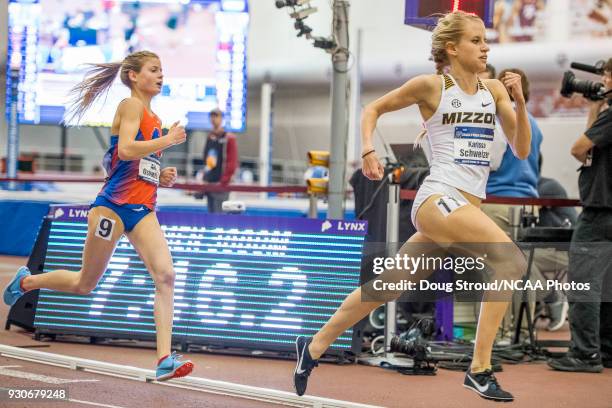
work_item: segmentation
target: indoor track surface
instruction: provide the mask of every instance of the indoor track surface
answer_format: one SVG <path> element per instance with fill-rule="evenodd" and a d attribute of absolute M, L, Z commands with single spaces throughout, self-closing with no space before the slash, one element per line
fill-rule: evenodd
<path fill-rule="evenodd" d="M 166 407 L 268 407 L 280 405 L 198 391 L 56 367 L 7 357 L 0 355 L 0 388 L 68 388 L 69 401 L 53 402 L 14 402 L 0 401 L 0 407 L 119 407 L 123 408 Z M 308 395 L 361 404 L 389 407 L 435 407 L 454 408 L 495 406 L 462 387 L 463 373 L 440 369 L 436 376 L 407 376 L 378 368 L 356 365 L 322 364 L 313 374 L 309 383 Z M 564 407 L 607 408 L 612 407 L 612 369 L 604 369 L 603 374 L 582 374 L 555 372 L 543 362 L 516 365 L 504 364 L 504 372 L 497 374 L 504 387 L 514 393 L 516 400 L 509 406 L 531 408 L 560 408 Z M 198 353 L 184 353 L 196 366 L 191 376 L 283 391 L 292 392 L 294 361 Z M 18 347 L 27 347 L 39 351 L 153 370 L 155 362 L 154 349 L 58 342 L 37 342 L 31 334 L 13 326 L 10 331 L 0 330 L 0 344 Z M 12 257 L 0 257 L 0 287 L 4 287 L 18 266 L 26 262 L 26 258 Z M 0 320 L 3 329 L 8 309 L 3 303 L 0 307 Z M 566 327 L 562 332 L 555 333 L 551 338 L 566 338 L 570 335 Z"/>

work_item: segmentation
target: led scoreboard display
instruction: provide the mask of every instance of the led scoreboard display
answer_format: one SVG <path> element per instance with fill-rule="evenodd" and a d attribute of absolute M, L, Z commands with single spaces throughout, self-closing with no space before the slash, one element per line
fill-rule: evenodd
<path fill-rule="evenodd" d="M 187 343 L 277 351 L 292 351 L 296 335 L 312 335 L 328 320 L 348 294 L 359 285 L 361 256 L 367 223 L 360 221 L 334 221 L 281 217 L 259 217 L 162 212 L 158 216 L 172 253 L 176 274 L 175 287 L 174 340 Z M 126 239 L 122 238 L 99 284 L 90 295 L 77 295 L 45 290 L 40 290 L 34 325 L 39 333 L 75 334 L 95 337 L 153 339 L 155 332 L 153 313 L 154 283 L 136 252 Z M 51 223 L 43 273 L 56 269 L 79 270 L 87 228 L 87 206 L 52 206 L 50 213 Z M 329 350 L 335 353 L 352 350 L 354 333 L 348 329 Z"/>
<path fill-rule="evenodd" d="M 480 16 L 488 27 L 492 27 L 493 23 L 494 0 L 406 0 L 405 17 L 405 24 L 420 26 L 435 26 L 437 20 L 436 15 L 444 14 L 450 12 L 460 10 Z"/>
<path fill-rule="evenodd" d="M 88 63 L 108 63 L 122 60 L 130 52 L 150 49 L 160 56 L 165 74 L 160 93 L 152 102 L 152 109 L 157 112 L 164 124 L 179 120 L 189 129 L 210 129 L 209 112 L 217 107 L 223 111 L 226 130 L 243 133 L 246 128 L 247 88 L 247 48 L 249 24 L 248 0 L 237 0 L 8 0 L 7 67 L 18 71 L 19 85 L 17 110 L 19 123 L 57 125 L 65 119 L 68 126 L 76 125 L 76 121 L 64 115 L 71 99 L 70 90 L 84 79 Z M 94 101 L 81 120 L 82 125 L 111 127 L 116 107 L 121 100 L 130 96 L 130 91 L 117 78 L 111 86 L 107 95 Z M 7 75 L 6 116 L 11 113 L 11 76 Z"/>

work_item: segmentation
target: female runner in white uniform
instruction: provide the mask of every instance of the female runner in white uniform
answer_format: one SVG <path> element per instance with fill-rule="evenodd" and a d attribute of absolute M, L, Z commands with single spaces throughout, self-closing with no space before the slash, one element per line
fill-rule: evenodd
<path fill-rule="evenodd" d="M 519 75 L 508 73 L 501 82 L 495 79 L 480 81 L 476 75 L 485 70 L 489 48 L 485 40 L 485 26 L 479 17 L 462 12 L 452 12 L 440 19 L 432 35 L 432 56 L 441 74 L 445 66 L 451 66 L 448 75 L 423 75 L 413 78 L 402 86 L 366 106 L 362 114 L 363 174 L 371 180 L 380 180 L 383 176 L 383 168 L 373 148 L 372 135 L 378 119 L 382 114 L 417 104 L 424 120 L 432 152 L 431 172 L 418 191 L 413 208 L 412 218 L 418 232 L 400 249 L 400 253 L 411 252 L 410 245 L 444 243 L 498 243 L 505 248 L 496 255 L 497 264 L 503 264 L 510 279 L 520 279 L 525 268 L 525 257 L 502 230 L 478 208 L 485 195 L 485 188 L 489 172 L 489 149 L 494 133 L 496 117 L 500 119 L 509 144 L 518 158 L 525 159 L 530 151 L 531 133 Z M 389 298 L 375 301 L 362 301 L 362 294 L 367 292 L 367 283 L 349 295 L 334 315 L 312 338 L 298 337 L 296 344 L 298 360 L 294 375 L 294 386 L 299 396 L 306 391 L 308 378 L 318 359 L 337 337 Z M 488 302 L 484 301 L 481 308 L 472 362 L 463 384 L 484 398 L 500 401 L 513 401 L 513 395 L 501 389 L 491 369 L 492 346 L 499 326 L 508 305 L 507 301 Z M 504 85 L 509 89 L 516 103 L 515 112 Z M 416 279 L 419 275 L 405 275 L 401 278 Z M 394 280 L 393 271 L 389 271 L 388 277 Z M 396 298 L 401 293 L 394 293 L 392 297 Z"/>

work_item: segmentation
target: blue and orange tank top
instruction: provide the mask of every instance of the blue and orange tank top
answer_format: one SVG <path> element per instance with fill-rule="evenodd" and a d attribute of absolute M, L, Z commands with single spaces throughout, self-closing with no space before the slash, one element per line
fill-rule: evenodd
<path fill-rule="evenodd" d="M 118 135 L 112 135 L 110 146 L 103 159 L 103 165 L 107 175 L 106 181 L 99 194 L 117 205 L 125 205 L 129 207 L 133 205 L 145 206 L 151 210 L 155 210 L 159 177 L 161 169 L 160 164 L 161 152 L 153 153 L 146 157 L 138 160 L 120 160 L 118 154 Z M 160 119 L 154 114 L 150 113 L 143 107 L 144 111 L 135 141 L 146 141 L 155 139 L 162 136 Z"/>

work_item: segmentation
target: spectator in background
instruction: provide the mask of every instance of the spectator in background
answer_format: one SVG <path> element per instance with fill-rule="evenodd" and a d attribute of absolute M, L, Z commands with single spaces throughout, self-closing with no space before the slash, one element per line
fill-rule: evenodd
<path fill-rule="evenodd" d="M 479 78 L 484 79 L 492 79 L 496 78 L 496 68 L 492 65 L 487 63 L 486 66 L 486 70 L 480 74 L 479 73 Z"/>
<path fill-rule="evenodd" d="M 491 171 L 487 184 L 486 191 L 487 195 L 509 197 L 538 198 L 538 160 L 543 136 L 532 115 L 528 114 L 531 130 L 531 150 L 527 159 L 521 160 L 515 157 L 498 120 L 495 131 L 495 135 L 491 149 Z M 514 238 L 512 221 L 510 217 L 511 208 L 516 206 L 501 204 L 483 204 L 480 209 L 512 238 Z M 522 292 L 516 292 L 513 301 L 514 307 L 508 309 L 502 328 L 502 334 L 501 343 L 510 342 L 513 323 L 513 315 L 516 316 L 522 299 Z M 525 102 L 529 102 L 529 82 L 524 72 L 518 69 L 504 69 L 497 78 L 503 78 L 507 72 L 512 72 L 520 75 Z M 531 282 L 544 280 L 538 267 L 538 263 L 534 259 L 534 266 L 531 272 Z M 495 68 L 487 64 L 487 70 L 479 74 L 480 78 L 486 79 L 495 74 Z M 535 312 L 535 295 L 530 293 L 530 306 Z M 515 211 L 519 211 L 519 206 Z"/>
<path fill-rule="evenodd" d="M 553 207 L 543 206 L 539 208 L 538 227 L 564 227 L 569 228 L 576 224 L 577 216 L 576 210 L 572 207 Z M 538 250 L 534 259 L 534 262 L 543 272 L 555 270 L 559 268 L 567 269 L 569 261 L 567 252 L 563 251 L 557 251 L 553 248 L 543 249 Z M 555 331 L 560 329 L 566 321 L 569 307 L 566 295 L 559 291 L 556 296 L 548 306 L 550 321 L 547 327 L 548 331 Z M 542 177 L 541 174 L 543 156 L 540 154 L 538 166 L 540 174 L 540 178 L 538 184 L 538 191 L 540 198 L 568 199 L 567 193 L 560 183 L 554 179 Z"/>
<path fill-rule="evenodd" d="M 487 185 L 487 195 L 511 197 L 538 197 L 537 187 L 539 170 L 538 163 L 540 152 L 540 146 L 543 138 L 542 133 L 537 124 L 533 116 L 529 113 L 529 119 L 532 131 L 531 150 L 530 154 L 526 160 L 519 160 L 514 156 L 501 127 L 496 128 L 496 137 L 497 141 L 502 142 L 503 156 L 498 169 L 492 169 Z M 507 72 L 512 72 L 520 75 L 522 80 L 523 91 L 526 102 L 528 102 L 530 94 L 529 83 L 525 73 L 519 69 L 505 69 L 499 74 L 499 78 L 503 78 Z M 499 150 L 495 141 L 492 153 L 494 156 Z"/>
<path fill-rule="evenodd" d="M 214 108 L 209 115 L 213 130 L 208 134 L 203 154 L 204 164 L 204 173 L 203 178 L 206 183 L 219 183 L 223 186 L 227 186 L 230 182 L 237 166 L 237 146 L 236 137 L 234 134 L 226 132 L 223 127 L 223 117 L 220 109 Z M 222 212 L 222 203 L 227 200 L 229 196 L 229 192 L 206 192 L 209 213 Z"/>
<path fill-rule="evenodd" d="M 539 218 L 538 225 L 546 227 L 558 227 L 565 226 L 570 227 L 576 224 L 577 218 L 577 213 L 575 208 L 571 207 L 548 207 L 544 206 L 539 208 Z M 538 191 L 540 198 L 568 199 L 567 192 L 557 180 L 551 178 L 541 177 L 543 158 L 542 154 L 540 154 L 539 165 L 540 177 L 538 183 Z"/>

